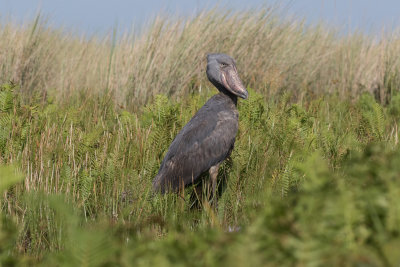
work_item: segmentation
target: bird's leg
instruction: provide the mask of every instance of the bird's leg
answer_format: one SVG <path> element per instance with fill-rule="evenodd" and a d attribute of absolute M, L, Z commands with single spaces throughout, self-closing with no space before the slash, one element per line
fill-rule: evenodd
<path fill-rule="evenodd" d="M 185 189 L 184 184 L 182 179 L 179 179 L 179 184 L 177 194 L 179 206 L 181 211 L 185 210 L 184 209 L 185 199 L 185 192 L 184 194 Z"/>
<path fill-rule="evenodd" d="M 212 202 L 214 207 L 217 208 L 217 199 L 216 192 L 218 171 L 220 164 L 219 164 L 212 166 L 209 170 L 210 178 L 212 185 Z"/>

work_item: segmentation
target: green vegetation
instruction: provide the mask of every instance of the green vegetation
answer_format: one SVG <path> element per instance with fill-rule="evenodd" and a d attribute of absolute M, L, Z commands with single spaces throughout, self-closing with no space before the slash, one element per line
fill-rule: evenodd
<path fill-rule="evenodd" d="M 87 266 L 290 266 L 295 265 L 318 266 L 398 266 L 400 242 L 400 148 L 398 144 L 400 105 L 398 72 L 399 60 L 392 56 L 400 47 L 397 42 L 384 39 L 374 43 L 369 37 L 358 35 L 341 38 L 323 27 L 307 28 L 300 23 L 279 21 L 271 10 L 263 13 L 223 16 L 209 12 L 184 22 L 159 19 L 146 31 L 132 39 L 98 41 L 82 39 L 44 27 L 38 19 L 30 28 L 16 28 L 11 25 L 0 26 L 0 71 L 3 84 L 0 92 L 0 265 Z M 234 152 L 220 169 L 219 177 L 226 183 L 216 211 L 206 204 L 200 209 L 190 209 L 190 187 L 183 197 L 154 195 L 151 191 L 151 182 L 170 143 L 181 128 L 215 91 L 204 78 L 204 53 L 215 50 L 230 53 L 238 62 L 239 73 L 250 87 L 248 101 L 239 101 L 240 125 Z"/>

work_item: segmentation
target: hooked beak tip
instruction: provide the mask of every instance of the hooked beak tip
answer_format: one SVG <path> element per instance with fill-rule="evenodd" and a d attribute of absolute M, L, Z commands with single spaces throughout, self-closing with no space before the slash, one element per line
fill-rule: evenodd
<path fill-rule="evenodd" d="M 241 96 L 243 99 L 247 99 L 248 97 L 248 92 L 246 89 L 246 92 L 245 90 Z"/>

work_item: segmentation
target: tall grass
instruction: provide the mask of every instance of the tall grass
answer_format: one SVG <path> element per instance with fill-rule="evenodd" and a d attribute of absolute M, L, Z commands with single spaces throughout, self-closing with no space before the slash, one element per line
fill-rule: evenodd
<path fill-rule="evenodd" d="M 116 40 L 113 32 L 103 38 L 95 37 L 80 37 L 52 28 L 39 17 L 31 24 L 21 26 L 6 24 L 0 25 L 0 82 L 7 82 L 11 80 L 20 85 L 25 94 L 29 95 L 36 90 L 43 94 L 51 92 L 59 98 L 69 98 L 73 92 L 84 90 L 96 94 L 108 88 L 120 103 L 133 108 L 146 102 L 157 94 L 162 93 L 170 96 L 179 97 L 208 86 L 204 73 L 205 55 L 210 52 L 224 52 L 230 54 L 237 60 L 239 69 L 245 84 L 271 96 L 290 90 L 300 99 L 307 95 L 337 92 L 343 97 L 356 96 L 362 91 L 374 92 L 383 102 L 399 83 L 398 75 L 400 46 L 394 34 L 383 35 L 378 38 L 355 33 L 345 36 L 337 30 L 321 25 L 308 27 L 302 20 L 279 18 L 275 9 L 271 8 L 255 12 L 234 13 L 217 10 L 206 11 L 188 19 L 158 17 L 146 28 L 140 34 L 126 33 Z"/>
<path fill-rule="evenodd" d="M 203 266 L 351 265 L 396 266 L 400 261 L 398 254 L 400 226 L 400 213 L 397 203 L 400 190 L 399 169 L 398 123 L 400 119 L 397 40 L 384 37 L 378 40 L 358 34 L 343 36 L 330 28 L 306 26 L 301 22 L 281 19 L 271 10 L 241 14 L 231 13 L 221 14 L 214 9 L 187 20 L 159 18 L 142 34 L 90 39 L 82 38 L 48 27 L 38 19 L 31 25 L 18 27 L 10 24 L 1 26 L 0 51 L 1 79 L 6 82 L 0 89 L 0 265 L 91 266 L 172 266 L 180 265 Z M 249 100 L 239 102 L 239 131 L 231 157 L 219 168 L 222 194 L 216 211 L 205 202 L 199 209 L 191 209 L 190 187 L 182 198 L 175 195 L 160 196 L 151 192 L 151 182 L 170 143 L 182 127 L 215 91 L 205 79 L 205 53 L 213 51 L 230 53 L 237 60 L 239 72 L 250 92 Z"/>

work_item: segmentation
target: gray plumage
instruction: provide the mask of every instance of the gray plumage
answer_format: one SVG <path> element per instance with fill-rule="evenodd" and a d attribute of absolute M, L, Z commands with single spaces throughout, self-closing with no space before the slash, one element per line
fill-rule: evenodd
<path fill-rule="evenodd" d="M 182 129 L 175 138 L 171 144 L 162 162 L 158 173 L 153 182 L 153 189 L 164 193 L 168 191 L 177 191 L 181 188 L 197 182 L 201 174 L 209 170 L 213 186 L 213 192 L 215 196 L 216 180 L 219 164 L 229 156 L 233 148 L 238 128 L 237 96 L 247 98 L 247 92 L 240 79 L 237 73 L 235 61 L 230 57 L 224 54 L 209 54 L 207 57 L 207 75 L 210 81 L 216 86 L 220 93 L 210 98 L 205 104 Z"/>

